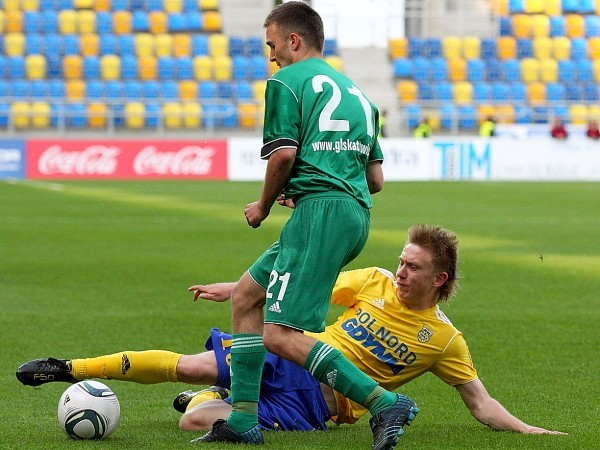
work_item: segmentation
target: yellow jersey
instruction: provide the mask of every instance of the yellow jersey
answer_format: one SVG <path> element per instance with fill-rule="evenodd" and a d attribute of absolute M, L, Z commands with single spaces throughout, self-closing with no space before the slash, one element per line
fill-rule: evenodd
<path fill-rule="evenodd" d="M 322 333 L 306 333 L 339 350 L 360 369 L 385 388 L 392 391 L 427 372 L 431 372 L 446 383 L 453 386 L 470 382 L 477 378 L 477 372 L 473 366 L 469 350 L 461 332 L 456 329 L 437 305 L 431 309 L 415 311 L 408 308 L 398 299 L 396 278 L 390 271 L 380 268 L 373 267 L 343 272 L 339 275 L 333 290 L 331 303 L 347 307 L 346 311 Z M 338 415 L 333 419 L 338 423 L 353 423 L 366 412 L 364 408 L 336 392 Z"/>

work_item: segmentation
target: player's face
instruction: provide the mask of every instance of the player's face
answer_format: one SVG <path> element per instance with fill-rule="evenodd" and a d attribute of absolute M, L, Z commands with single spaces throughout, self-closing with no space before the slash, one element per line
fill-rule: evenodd
<path fill-rule="evenodd" d="M 400 263 L 396 272 L 397 288 L 397 294 L 405 303 L 419 307 L 429 307 L 434 305 L 439 279 L 439 272 L 435 271 L 433 266 L 431 253 L 427 250 L 419 246 L 412 244 L 408 244 L 404 248 L 400 257 Z"/>
<path fill-rule="evenodd" d="M 276 63 L 278 67 L 285 67 L 292 64 L 292 54 L 290 46 L 290 40 L 288 36 L 284 36 L 275 24 L 269 24 L 266 29 L 266 44 L 269 46 L 270 50 L 269 60 Z"/>

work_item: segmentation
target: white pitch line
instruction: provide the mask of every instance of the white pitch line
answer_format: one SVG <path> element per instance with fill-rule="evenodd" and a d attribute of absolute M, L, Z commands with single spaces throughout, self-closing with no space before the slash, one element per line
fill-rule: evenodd
<path fill-rule="evenodd" d="M 35 188 L 42 189 L 58 191 L 64 189 L 64 185 L 57 183 L 48 182 L 35 180 L 11 179 L 7 179 L 2 181 L 6 182 L 5 183 L 9 184 Z"/>

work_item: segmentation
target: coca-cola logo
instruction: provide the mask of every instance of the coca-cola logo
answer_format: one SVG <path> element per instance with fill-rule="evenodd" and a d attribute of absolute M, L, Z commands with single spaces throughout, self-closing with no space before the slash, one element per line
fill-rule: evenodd
<path fill-rule="evenodd" d="M 77 175 L 113 175 L 116 171 L 118 163 L 118 156 L 122 151 L 117 147 L 101 145 L 92 145 L 82 150 L 69 151 L 64 149 L 59 145 L 53 145 L 43 151 L 38 162 L 38 170 L 42 173 L 48 175 L 56 174 Z"/>
<path fill-rule="evenodd" d="M 205 175 L 210 173 L 213 165 L 213 158 L 216 152 L 214 148 L 190 145 L 173 152 L 160 151 L 154 146 L 148 146 L 142 149 L 136 157 L 133 164 L 134 173 L 141 175 L 149 175 L 153 174 L 166 175 Z"/>

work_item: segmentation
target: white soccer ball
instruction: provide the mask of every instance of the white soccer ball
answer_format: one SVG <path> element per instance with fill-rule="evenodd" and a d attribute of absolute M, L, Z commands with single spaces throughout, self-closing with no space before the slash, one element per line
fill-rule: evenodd
<path fill-rule="evenodd" d="M 104 439 L 111 435 L 117 426 L 120 415 L 120 407 L 118 399 L 112 390 L 104 384 L 93 380 L 86 380 L 72 385 L 63 392 L 58 404 L 58 420 L 61 427 L 72 439 Z"/>

